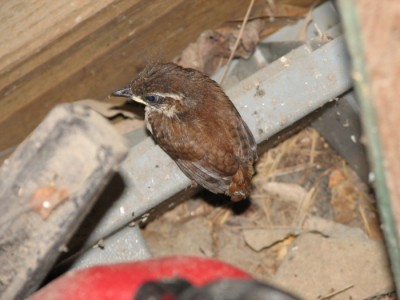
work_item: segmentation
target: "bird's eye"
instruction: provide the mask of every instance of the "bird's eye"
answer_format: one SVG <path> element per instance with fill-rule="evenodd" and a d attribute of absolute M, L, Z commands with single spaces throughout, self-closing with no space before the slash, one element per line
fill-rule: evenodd
<path fill-rule="evenodd" d="M 145 96 L 146 101 L 150 103 L 158 103 L 162 100 L 163 100 L 164 97 L 163 97 L 159 95 L 149 95 Z"/>
<path fill-rule="evenodd" d="M 152 95 L 149 95 L 144 98 L 149 102 L 155 102 L 156 98 L 156 97 Z"/>

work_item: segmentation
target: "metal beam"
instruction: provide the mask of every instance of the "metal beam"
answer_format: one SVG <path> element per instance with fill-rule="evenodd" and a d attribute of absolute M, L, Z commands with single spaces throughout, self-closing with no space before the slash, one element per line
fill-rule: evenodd
<path fill-rule="evenodd" d="M 339 36 L 313 51 L 306 46 L 301 46 L 273 63 L 255 73 L 227 91 L 228 96 L 232 100 L 253 133 L 258 144 L 265 141 L 272 136 L 350 89 L 352 84 L 349 71 L 349 61 L 343 37 Z M 98 241 L 122 228 L 134 219 L 133 215 L 147 218 L 150 211 L 165 200 L 190 186 L 190 180 L 185 176 L 171 159 L 154 142 L 151 138 L 148 138 L 131 148 L 127 158 L 120 169 L 120 174 L 125 184 L 122 194 L 118 197 L 107 199 L 111 204 L 88 239 L 85 247 L 90 247 Z M 74 266 L 78 267 L 90 265 L 97 262 L 91 255 L 96 256 L 96 251 L 107 251 L 107 239 L 105 250 L 91 249 L 80 256 Z M 130 228 L 126 227 L 118 233 L 122 239 L 126 233 L 129 237 Z M 125 257 L 119 256 L 116 261 L 129 259 L 129 254 Z"/>

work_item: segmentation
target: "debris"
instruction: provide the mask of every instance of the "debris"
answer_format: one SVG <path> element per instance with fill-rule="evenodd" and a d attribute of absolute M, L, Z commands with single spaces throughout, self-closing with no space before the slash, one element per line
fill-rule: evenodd
<path fill-rule="evenodd" d="M 297 184 L 288 183 L 282 182 L 267 182 L 262 186 L 265 192 L 273 197 L 273 199 L 281 201 L 290 202 L 301 203 L 306 196 L 307 192 L 304 188 Z"/>
<path fill-rule="evenodd" d="M 341 291 L 341 293 L 333 295 L 331 299 L 364 299 L 374 295 L 392 291 L 393 287 L 389 265 L 383 244 L 369 239 L 360 229 L 341 225 L 347 229 L 328 237 L 320 234 L 304 233 L 293 242 L 286 257 L 282 262 L 273 280 L 281 286 L 299 294 L 305 299 L 317 299 L 335 291 Z M 354 286 L 348 289 L 342 287 Z"/>
<path fill-rule="evenodd" d="M 234 45 L 239 35 L 240 28 L 230 26 L 226 26 L 216 30 L 207 30 L 200 34 L 195 43 L 191 43 L 182 53 L 179 57 L 175 58 L 174 62 L 183 67 L 196 69 L 210 76 L 214 74 L 217 69 L 226 63 L 229 56 L 234 48 Z M 235 57 L 239 57 L 248 58 L 254 51 L 260 40 L 260 34 L 264 27 L 265 21 L 261 19 L 257 19 L 248 23 L 244 28 L 243 37 L 238 44 L 237 49 L 235 53 Z"/>
<path fill-rule="evenodd" d="M 391 280 L 383 244 L 379 237 L 379 223 L 375 212 L 369 208 L 374 202 L 360 184 L 360 180 L 333 151 L 314 129 L 308 128 L 281 143 L 260 157 L 257 167 L 257 174 L 253 180 L 254 190 L 251 196 L 251 205 L 241 214 L 234 213 L 229 206 L 214 207 L 197 199 L 185 202 L 147 225 L 144 235 L 155 256 L 179 253 L 202 255 L 211 255 L 218 259 L 227 261 L 251 273 L 254 277 L 264 280 L 272 280 L 277 283 L 285 282 L 285 276 L 298 276 L 289 280 L 295 284 L 292 289 L 297 293 L 302 294 L 304 299 L 316 299 L 317 296 L 326 297 L 330 295 L 337 299 L 348 299 L 347 295 L 357 295 L 352 299 L 362 299 L 360 291 L 364 290 L 364 295 L 371 296 L 381 287 L 380 294 L 391 291 Z M 357 206 L 356 219 L 348 226 L 335 222 L 334 209 L 330 200 L 334 189 L 339 192 L 336 196 L 340 197 L 340 187 L 345 183 L 355 187 L 354 191 L 358 196 L 362 205 Z M 314 297 L 306 297 L 308 288 L 312 292 Z M 294 259 L 296 264 L 290 265 L 290 259 Z M 210 236 L 214 242 L 210 246 Z"/>
<path fill-rule="evenodd" d="M 257 45 L 260 41 L 260 35 L 265 25 L 265 21 L 262 19 L 257 19 L 248 22 L 243 30 L 243 34 L 237 47 L 234 57 L 240 57 L 246 59 L 250 57 L 254 51 Z M 241 27 L 237 28 L 227 27 L 222 27 L 216 31 L 220 33 L 227 39 L 230 51 L 234 51 L 234 46 L 236 41 L 239 37 L 240 29 Z"/>
<path fill-rule="evenodd" d="M 295 236 L 297 235 L 294 230 L 288 229 L 264 229 L 258 228 L 256 229 L 251 229 L 243 230 L 243 235 L 246 243 L 254 250 L 258 252 L 275 244 L 282 241 L 291 236 Z"/>
<path fill-rule="evenodd" d="M 207 30 L 200 34 L 195 43 L 191 43 L 182 53 L 180 57 L 176 58 L 174 62 L 183 67 L 196 69 L 210 76 L 220 67 L 229 55 L 230 51 L 228 41 L 225 36 L 218 32 L 213 30 Z"/>

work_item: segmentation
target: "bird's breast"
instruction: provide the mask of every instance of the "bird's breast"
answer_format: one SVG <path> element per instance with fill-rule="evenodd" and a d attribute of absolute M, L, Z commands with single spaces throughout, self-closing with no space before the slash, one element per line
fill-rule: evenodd
<path fill-rule="evenodd" d="M 150 116 L 152 112 L 151 111 L 152 109 L 148 106 L 146 106 L 145 109 L 145 123 L 147 128 L 150 132 L 152 135 L 153 133 L 152 125 L 149 119 L 149 115 Z"/>
<path fill-rule="evenodd" d="M 170 140 L 173 135 L 173 128 L 174 130 L 173 122 L 174 122 L 173 118 L 168 116 L 160 110 L 150 107 L 146 107 L 145 118 L 146 125 L 148 130 L 150 131 L 157 142 L 160 143 L 167 142 L 165 141 Z"/>

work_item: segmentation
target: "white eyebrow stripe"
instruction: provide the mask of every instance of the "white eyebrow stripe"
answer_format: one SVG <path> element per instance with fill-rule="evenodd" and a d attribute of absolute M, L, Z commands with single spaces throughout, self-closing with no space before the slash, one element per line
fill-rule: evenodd
<path fill-rule="evenodd" d="M 152 93 L 155 95 L 160 96 L 166 98 L 170 98 L 180 101 L 182 101 L 183 96 L 181 94 L 165 93 Z"/>

